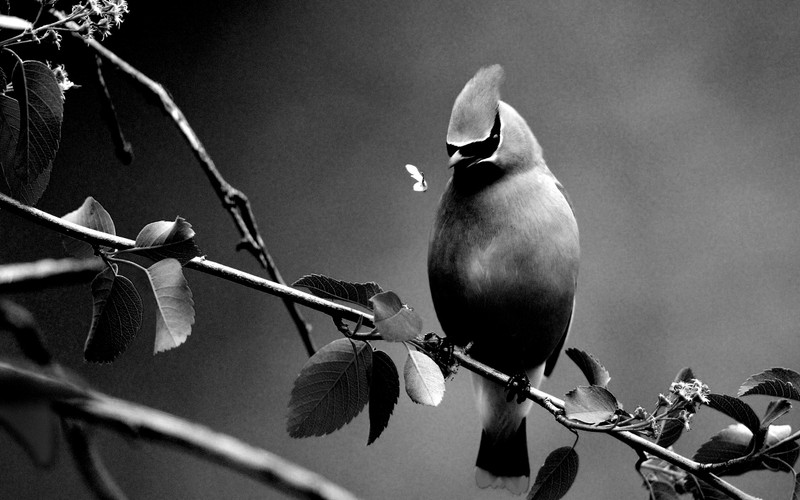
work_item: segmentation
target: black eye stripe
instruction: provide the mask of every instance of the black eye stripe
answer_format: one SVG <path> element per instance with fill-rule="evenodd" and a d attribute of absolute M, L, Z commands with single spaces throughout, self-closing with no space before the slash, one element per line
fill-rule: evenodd
<path fill-rule="evenodd" d="M 447 151 L 449 156 L 452 157 L 456 151 L 460 151 L 463 156 L 468 157 L 472 157 L 487 158 L 494 153 L 499 145 L 500 137 L 500 121 L 498 112 L 488 138 L 481 141 L 471 143 L 458 147 L 447 143 Z"/>

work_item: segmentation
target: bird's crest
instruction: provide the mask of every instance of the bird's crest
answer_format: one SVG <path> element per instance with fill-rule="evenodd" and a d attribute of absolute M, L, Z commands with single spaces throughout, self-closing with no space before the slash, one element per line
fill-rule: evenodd
<path fill-rule="evenodd" d="M 481 68 L 465 86 L 456 99 L 451 115 L 447 136 L 447 143 L 456 146 L 485 140 L 489 135 L 495 122 L 500 99 L 499 88 L 504 76 L 504 71 L 500 65 L 494 65 L 487 67 Z"/>

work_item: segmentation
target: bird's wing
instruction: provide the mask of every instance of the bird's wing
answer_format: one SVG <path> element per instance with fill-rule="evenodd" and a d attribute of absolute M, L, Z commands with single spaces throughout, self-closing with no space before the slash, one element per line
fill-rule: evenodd
<path fill-rule="evenodd" d="M 550 376 L 554 369 L 569 333 L 574 312 L 575 301 L 573 301 L 570 318 L 565 328 L 561 338 L 558 344 L 553 352 L 546 361 L 544 375 L 548 377 Z"/>
<path fill-rule="evenodd" d="M 575 215 L 575 210 L 570 198 L 567 192 L 562 184 L 557 180 L 555 180 L 555 183 L 560 192 L 563 196 L 567 202 L 573 214 L 574 217 Z"/>

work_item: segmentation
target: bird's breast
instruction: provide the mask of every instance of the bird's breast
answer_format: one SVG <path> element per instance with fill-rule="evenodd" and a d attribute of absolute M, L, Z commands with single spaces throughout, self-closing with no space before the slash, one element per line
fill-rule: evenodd
<path fill-rule="evenodd" d="M 465 196 L 454 190 L 451 182 L 443 197 L 429 248 L 429 276 L 434 306 L 445 333 L 459 344 L 490 338 L 499 340 L 505 338 L 513 342 L 543 340 L 542 351 L 548 354 L 563 332 L 570 315 L 575 288 L 579 251 L 577 226 L 571 208 L 551 177 L 532 175 L 528 178 L 515 178 L 513 183 L 499 183 L 477 193 Z"/>

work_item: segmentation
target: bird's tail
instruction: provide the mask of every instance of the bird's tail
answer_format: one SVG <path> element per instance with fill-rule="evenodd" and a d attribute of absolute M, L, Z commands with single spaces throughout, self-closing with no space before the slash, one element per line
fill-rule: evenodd
<path fill-rule="evenodd" d="M 528 491 L 530 472 L 528 455 L 525 418 L 523 418 L 517 431 L 499 439 L 493 439 L 486 431 L 482 432 L 481 440 L 476 465 L 476 485 L 481 488 L 504 488 L 519 496 Z"/>

